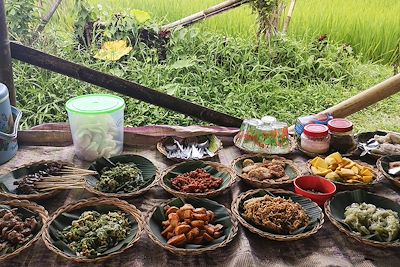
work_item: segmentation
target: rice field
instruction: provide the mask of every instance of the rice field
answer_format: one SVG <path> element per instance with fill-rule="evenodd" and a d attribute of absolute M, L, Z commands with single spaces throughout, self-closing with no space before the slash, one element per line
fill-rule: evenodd
<path fill-rule="evenodd" d="M 384 63 L 393 63 L 396 59 L 399 60 L 400 28 L 400 0 L 298 0 L 296 6 L 289 31 L 290 35 L 303 38 L 315 38 L 320 35 L 327 34 L 333 40 L 352 45 L 353 49 L 362 56 L 364 61 L 372 61 Z M 105 9 L 116 12 L 134 8 L 148 11 L 154 16 L 167 23 L 191 14 L 223 1 L 224 0 L 119 0 L 115 1 L 105 0 L 88 0 L 91 4 L 96 5 L 100 4 Z M 210 19 L 205 22 L 198 24 L 199 28 L 237 37 L 250 38 L 255 38 L 255 16 L 247 4 L 236 9 Z M 73 0 L 68 0 L 63 5 L 64 10 L 72 6 Z M 73 18 L 62 18 L 68 21 L 72 26 Z"/>

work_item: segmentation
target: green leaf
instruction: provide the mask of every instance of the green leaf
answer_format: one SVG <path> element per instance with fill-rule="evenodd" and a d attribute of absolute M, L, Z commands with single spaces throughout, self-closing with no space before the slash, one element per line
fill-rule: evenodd
<path fill-rule="evenodd" d="M 172 69 L 180 69 L 187 68 L 191 67 L 195 65 L 195 62 L 191 59 L 182 59 L 177 61 L 173 64 L 171 66 Z"/>
<path fill-rule="evenodd" d="M 135 10 L 131 10 L 131 15 L 133 15 L 137 21 L 137 22 L 142 23 L 143 23 L 151 19 L 151 15 L 148 12 L 140 10 L 134 9 Z"/>

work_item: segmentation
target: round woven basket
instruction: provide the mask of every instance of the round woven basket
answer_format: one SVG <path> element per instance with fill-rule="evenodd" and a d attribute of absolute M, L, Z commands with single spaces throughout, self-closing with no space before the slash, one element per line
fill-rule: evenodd
<path fill-rule="evenodd" d="M 249 154 L 260 154 L 260 152 L 258 151 L 253 151 L 243 147 L 239 145 L 238 139 L 239 137 L 239 133 L 235 135 L 233 139 L 234 145 L 243 152 Z M 293 137 L 289 136 L 290 146 L 290 150 L 288 153 L 278 154 L 274 154 L 277 155 L 287 155 L 292 153 L 296 150 L 297 146 L 295 139 Z M 273 154 L 262 153 L 261 154 L 267 155 L 271 155 Z"/>
<path fill-rule="evenodd" d="M 20 194 L 22 195 L 5 192 L 0 189 L 0 197 L 15 199 L 23 199 L 32 201 L 48 199 L 54 196 L 62 191 L 63 190 L 54 190 L 47 192 L 31 194 Z M 25 164 L 15 169 L 14 171 L 19 169 L 26 168 L 34 166 L 37 166 L 50 163 L 60 163 L 64 165 L 65 166 L 69 166 L 73 167 L 73 164 L 69 163 L 70 162 L 60 161 L 45 160 L 36 162 L 33 163 Z"/>
<path fill-rule="evenodd" d="M 122 253 L 133 246 L 139 239 L 141 235 L 144 228 L 144 220 L 142 215 L 140 211 L 134 206 L 125 201 L 115 198 L 98 198 L 94 197 L 65 205 L 56 210 L 50 218 L 46 222 L 45 227 L 42 238 L 44 242 L 48 249 L 60 256 L 76 263 L 96 263 L 104 261 L 112 258 Z M 113 206 L 132 216 L 137 223 L 138 227 L 137 231 L 135 234 L 134 238 L 130 241 L 128 245 L 120 249 L 119 251 L 111 253 L 107 255 L 96 258 L 88 258 L 68 255 L 61 250 L 53 244 L 50 235 L 49 231 L 49 227 L 55 219 L 63 213 L 82 208 L 86 207 L 97 206 L 101 206 L 106 205 Z"/>
<path fill-rule="evenodd" d="M 266 232 L 252 225 L 248 222 L 241 216 L 239 211 L 240 203 L 248 197 L 256 194 L 265 190 L 261 189 L 253 189 L 255 190 L 250 190 L 241 194 L 232 202 L 231 209 L 233 213 L 240 223 L 251 232 L 257 234 L 262 237 L 265 238 L 277 241 L 291 241 L 303 239 L 307 238 L 318 232 L 321 228 L 324 222 L 324 214 L 317 204 L 315 204 L 321 212 L 320 214 L 319 223 L 314 226 L 311 230 L 304 233 L 297 234 L 293 235 L 282 235 Z M 268 189 L 267 191 L 277 195 L 281 194 L 290 195 L 294 195 L 299 196 L 292 192 L 280 189 Z"/>
<path fill-rule="evenodd" d="M 41 237 L 45 227 L 45 223 L 48 217 L 48 212 L 41 206 L 35 203 L 27 201 L 28 200 L 9 200 L 7 201 L 0 201 L 0 205 L 6 205 L 12 207 L 20 208 L 24 208 L 38 215 L 40 219 L 42 222 L 42 226 L 41 228 L 35 236 L 22 246 L 11 253 L 3 255 L 0 256 L 0 263 L 4 260 L 9 259 L 18 255 L 18 254 L 32 246 L 37 240 Z"/>
<path fill-rule="evenodd" d="M 238 222 L 228 209 L 225 208 L 230 217 L 232 224 L 232 228 L 227 237 L 220 243 L 211 246 L 195 249 L 187 249 L 175 247 L 167 244 L 162 243 L 154 234 L 150 228 L 150 223 L 152 216 L 156 210 L 158 206 L 156 206 L 148 213 L 145 228 L 151 240 L 161 247 L 170 252 L 177 255 L 181 256 L 194 255 L 198 255 L 216 250 L 217 249 L 225 247 L 229 242 L 231 242 L 236 235 L 238 230 Z M 168 204 L 175 199 L 170 199 L 162 204 Z"/>
<path fill-rule="evenodd" d="M 158 175 L 159 171 L 157 169 L 157 173 L 154 179 L 150 184 L 143 188 L 139 190 L 133 192 L 125 193 L 108 193 L 102 192 L 97 190 L 86 182 L 84 188 L 89 192 L 98 196 L 103 197 L 118 198 L 125 199 L 134 198 L 142 195 L 148 191 L 153 187 L 158 184 Z"/>
<path fill-rule="evenodd" d="M 384 157 L 380 157 L 377 162 L 376 165 L 380 173 L 387 179 L 395 186 L 400 188 L 400 178 L 395 178 L 391 175 L 385 171 L 382 165 L 382 161 Z M 393 155 L 394 157 L 398 157 L 400 161 L 400 155 Z"/>
<path fill-rule="evenodd" d="M 217 189 L 209 192 L 203 193 L 191 193 L 181 192 L 170 187 L 164 182 L 164 177 L 169 173 L 175 168 L 185 163 L 186 162 L 176 164 L 171 166 L 160 173 L 158 178 L 159 184 L 162 188 L 171 194 L 177 197 L 181 197 L 185 198 L 185 197 L 208 198 L 220 195 L 229 190 L 231 186 L 235 181 L 235 175 L 232 169 L 220 163 L 216 162 L 206 161 L 202 162 L 210 166 L 211 166 L 220 172 L 224 172 L 229 174 L 229 182 L 226 187 Z"/>
<path fill-rule="evenodd" d="M 363 166 L 364 166 L 368 167 L 372 169 L 375 177 L 377 177 L 371 183 L 367 184 L 363 183 L 353 184 L 334 181 L 328 179 L 326 179 L 332 182 L 336 185 L 337 190 L 344 191 L 344 190 L 369 189 L 377 184 L 382 180 L 382 176 L 380 172 L 374 167 L 368 164 L 366 164 L 357 160 L 353 161 L 355 162 Z M 310 160 L 308 161 L 307 162 L 307 168 L 310 174 L 314 175 L 311 169 L 311 160 Z M 319 175 L 315 175 L 325 179 L 327 178 L 324 177 Z"/>
<path fill-rule="evenodd" d="M 345 234 L 349 237 L 354 239 L 366 245 L 368 245 L 380 248 L 399 248 L 400 246 L 400 242 L 395 242 L 391 243 L 385 242 L 381 242 L 363 238 L 355 233 L 351 231 L 350 231 L 339 222 L 336 220 L 332 214 L 330 207 L 331 200 L 329 200 L 325 202 L 324 206 L 325 212 L 328 218 L 334 226 L 335 225 L 339 230 L 339 231 Z"/>
<path fill-rule="evenodd" d="M 180 162 L 194 160 L 192 159 L 185 159 L 174 157 L 168 157 L 168 154 L 165 148 L 164 144 L 165 140 L 169 137 L 165 137 L 158 142 L 156 146 L 157 150 L 168 159 L 176 162 Z M 216 157 L 219 152 L 223 147 L 223 145 L 220 139 L 218 139 L 215 135 L 215 139 L 217 143 L 218 147 L 217 151 L 216 151 L 214 156 L 205 156 L 199 159 L 200 160 L 204 160 L 211 159 L 215 157 Z"/>
<path fill-rule="evenodd" d="M 239 162 L 247 158 L 260 157 L 270 160 L 278 157 L 276 156 L 267 156 L 264 154 L 245 154 L 233 160 L 231 164 L 231 168 L 235 171 L 236 175 L 242 179 L 246 183 L 256 188 L 275 188 L 284 187 L 288 186 L 292 184 L 294 179 L 290 179 L 283 181 L 276 181 L 273 179 L 258 180 L 254 178 L 251 178 L 247 176 L 243 175 L 236 170 L 235 165 Z M 284 162 L 292 168 L 296 174 L 296 178 L 302 175 L 302 172 L 298 166 L 294 164 L 292 160 L 285 159 Z M 283 177 L 288 177 L 287 175 Z"/>

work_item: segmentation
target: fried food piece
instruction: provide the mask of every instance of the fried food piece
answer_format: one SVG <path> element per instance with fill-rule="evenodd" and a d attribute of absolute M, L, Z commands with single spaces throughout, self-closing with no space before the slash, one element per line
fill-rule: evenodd
<path fill-rule="evenodd" d="M 254 165 L 254 161 L 250 159 L 245 159 L 243 162 L 243 167 L 245 167 L 249 166 Z"/>
<path fill-rule="evenodd" d="M 263 166 L 263 163 L 256 163 L 251 165 L 250 165 L 243 168 L 242 171 L 242 172 L 247 173 L 254 169 L 255 169 L 259 167 Z"/>
<path fill-rule="evenodd" d="M 262 180 L 269 179 L 273 178 L 273 176 L 269 169 L 265 167 L 259 167 L 252 170 L 248 173 L 248 176 L 251 178 L 255 178 L 259 180 Z"/>
<path fill-rule="evenodd" d="M 249 200 L 244 203 L 244 214 L 245 218 L 271 232 L 279 234 L 288 234 L 302 227 L 306 226 L 309 222 L 309 218 L 306 212 L 300 204 L 294 202 L 290 199 L 287 200 L 280 197 L 272 197 L 266 194 L 264 197 L 254 198 Z"/>
<path fill-rule="evenodd" d="M 252 164 L 245 167 L 242 170 L 243 175 L 252 178 L 262 181 L 268 179 L 275 179 L 286 180 L 285 175 L 286 177 L 285 168 L 286 164 L 285 159 L 281 157 L 278 157 L 271 160 L 263 159 L 263 161 Z"/>

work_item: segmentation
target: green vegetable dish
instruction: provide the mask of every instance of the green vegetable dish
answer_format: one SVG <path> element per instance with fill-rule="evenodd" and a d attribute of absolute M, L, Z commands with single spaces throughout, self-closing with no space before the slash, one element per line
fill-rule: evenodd
<path fill-rule="evenodd" d="M 116 165 L 112 167 L 107 167 L 102 170 L 101 175 L 99 180 L 96 184 L 96 189 L 102 192 L 109 193 L 115 193 L 123 191 L 127 193 L 136 191 L 143 187 L 146 182 L 143 177 L 142 172 L 134 163 L 125 164 L 121 163 L 116 163 Z"/>
<path fill-rule="evenodd" d="M 362 204 L 357 203 L 353 203 L 346 207 L 344 215 L 345 216 L 344 221 L 352 230 L 357 232 L 362 236 L 368 236 L 379 241 L 384 241 L 389 242 L 397 239 L 399 234 L 400 228 L 400 223 L 398 214 L 392 210 L 388 209 L 378 208 L 374 205 L 363 202 Z"/>
<path fill-rule="evenodd" d="M 77 220 L 72 221 L 72 225 L 63 229 L 61 233 L 61 238 L 68 246 L 71 249 L 75 252 L 77 256 L 82 256 L 92 258 L 100 255 L 109 249 L 115 247 L 120 242 L 124 240 L 128 235 L 131 228 L 126 214 L 120 211 L 110 211 L 107 213 L 101 214 L 96 211 L 84 211 Z"/>

